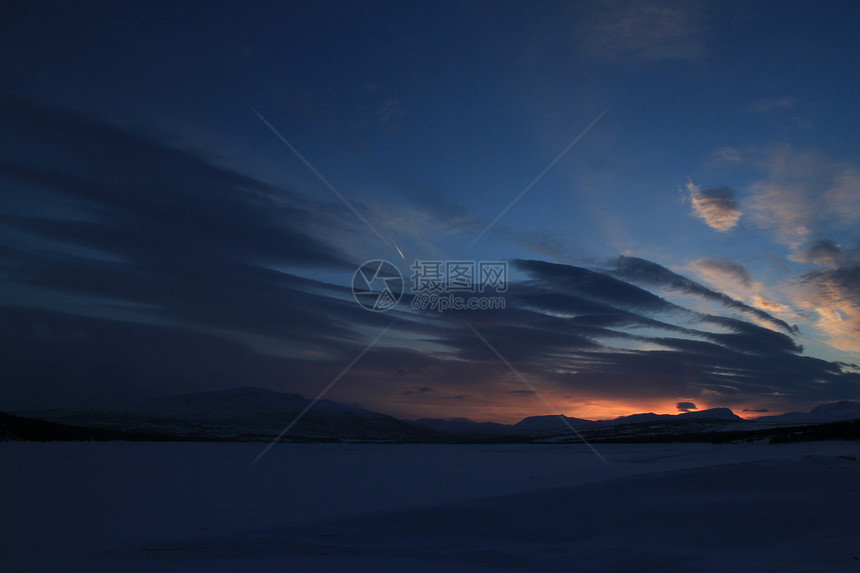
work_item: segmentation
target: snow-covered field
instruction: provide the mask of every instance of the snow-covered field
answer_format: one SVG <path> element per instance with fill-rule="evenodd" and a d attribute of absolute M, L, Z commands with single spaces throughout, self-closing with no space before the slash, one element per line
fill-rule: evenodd
<path fill-rule="evenodd" d="M 860 454 L 858 443 L 838 442 L 780 445 L 600 445 L 606 466 L 587 447 L 571 445 L 278 445 L 255 465 L 251 464 L 263 445 L 230 443 L 109 443 L 1 443 L 0 504 L 2 523 L 0 570 L 9 571 L 482 571 L 503 570 L 580 571 L 860 571 L 860 463 L 847 458 Z"/>

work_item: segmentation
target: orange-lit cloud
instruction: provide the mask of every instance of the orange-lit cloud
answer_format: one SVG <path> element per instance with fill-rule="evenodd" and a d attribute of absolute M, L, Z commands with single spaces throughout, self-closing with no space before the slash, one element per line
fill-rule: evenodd
<path fill-rule="evenodd" d="M 832 161 L 815 153 L 795 151 L 787 146 L 769 152 L 761 164 L 768 172 L 767 178 L 751 185 L 752 198 L 749 204 L 753 218 L 760 227 L 774 231 L 778 238 L 793 249 L 797 250 L 804 246 L 813 234 L 827 228 L 846 229 L 856 225 L 860 219 L 860 170 L 846 163 Z"/>
<path fill-rule="evenodd" d="M 806 288 L 799 303 L 803 308 L 813 311 L 816 315 L 815 327 L 825 335 L 829 344 L 839 350 L 856 353 L 860 353 L 860 295 L 857 283 L 858 267 L 813 273 L 805 277 Z"/>
<path fill-rule="evenodd" d="M 786 321 L 794 322 L 801 318 L 792 306 L 774 300 L 787 298 L 779 292 L 779 288 L 772 285 L 767 285 L 753 278 L 752 274 L 743 266 L 728 259 L 713 258 L 695 260 L 689 267 L 695 272 L 698 277 L 715 289 L 743 301 L 750 306 Z M 756 323 L 771 329 L 772 322 L 753 316 Z"/>
<path fill-rule="evenodd" d="M 763 310 L 773 313 L 789 313 L 793 312 L 790 306 L 777 303 L 757 294 L 752 297 L 752 305 Z"/>
<path fill-rule="evenodd" d="M 713 229 L 723 232 L 727 232 L 735 227 L 742 214 L 738 204 L 734 197 L 734 191 L 727 187 L 722 187 L 703 190 L 698 186 L 691 182 L 686 187 L 689 193 L 694 214 L 701 219 Z"/>

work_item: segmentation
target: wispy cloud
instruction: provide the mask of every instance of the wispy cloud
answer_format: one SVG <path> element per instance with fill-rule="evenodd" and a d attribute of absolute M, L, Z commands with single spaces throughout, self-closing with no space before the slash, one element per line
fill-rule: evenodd
<path fill-rule="evenodd" d="M 398 99 L 391 98 L 388 99 L 378 108 L 377 113 L 378 123 L 391 129 L 397 129 L 396 121 L 406 116 Z"/>
<path fill-rule="evenodd" d="M 860 169 L 848 163 L 828 159 L 817 153 L 796 151 L 789 147 L 782 147 L 768 151 L 760 164 L 767 172 L 767 177 L 751 186 L 752 196 L 749 205 L 753 219 L 763 228 L 773 231 L 779 240 L 795 250 L 800 250 L 817 235 L 829 236 L 833 230 L 844 230 L 860 223 Z"/>
<path fill-rule="evenodd" d="M 845 255 L 842 250 L 841 246 L 830 240 L 818 240 L 803 248 L 789 257 L 792 261 L 817 265 L 840 266 L 845 259 Z"/>
<path fill-rule="evenodd" d="M 750 308 L 764 312 L 760 314 L 756 312 L 748 314 L 760 324 L 774 325 L 771 317 L 788 321 L 796 321 L 803 317 L 792 306 L 778 302 L 774 299 L 786 300 L 786 296 L 778 285 L 769 285 L 754 279 L 746 267 L 732 260 L 720 257 L 697 259 L 688 266 L 696 275 L 715 292 L 746 304 Z"/>
<path fill-rule="evenodd" d="M 731 188 L 721 187 L 702 190 L 699 186 L 689 181 L 686 187 L 688 191 L 694 214 L 701 219 L 713 229 L 723 232 L 729 231 L 735 227 L 742 214 L 740 207 L 734 196 L 735 192 Z"/>
<path fill-rule="evenodd" d="M 752 278 L 749 272 L 743 265 L 723 257 L 712 257 L 699 259 L 693 262 L 692 266 L 702 274 L 712 279 L 718 277 L 727 278 L 746 287 L 752 286 Z"/>
<path fill-rule="evenodd" d="M 761 295 L 755 294 L 752 298 L 752 305 L 769 313 L 789 313 L 794 312 L 790 306 L 775 302 Z"/>
<path fill-rule="evenodd" d="M 763 120 L 772 125 L 785 129 L 795 130 L 798 128 L 806 130 L 814 124 L 804 112 L 802 106 L 798 106 L 796 98 L 785 95 L 777 97 L 758 99 L 747 106 L 744 111 Z"/>
<path fill-rule="evenodd" d="M 757 100 L 747 107 L 747 112 L 765 114 L 775 112 L 788 110 L 794 108 L 796 104 L 795 98 L 788 96 L 782 96 L 773 98 Z"/>
<path fill-rule="evenodd" d="M 719 148 L 712 153 L 712 162 L 729 163 L 741 163 L 745 159 L 740 150 L 734 147 L 727 146 Z"/>
<path fill-rule="evenodd" d="M 800 303 L 816 313 L 817 317 L 816 325 L 828 338 L 831 345 L 843 351 L 860 353 L 860 258 L 841 267 L 819 270 L 804 275 L 799 281 L 805 288 Z"/>
<path fill-rule="evenodd" d="M 705 56 L 707 32 L 705 27 L 706 11 L 699 2 L 675 2 L 658 0 L 634 1 L 619 0 L 587 3 L 584 7 L 585 13 L 577 30 L 577 35 L 582 39 L 584 50 L 593 57 L 609 60 L 657 61 L 668 60 L 695 60 Z"/>
<path fill-rule="evenodd" d="M 759 290 L 751 300 L 752 306 L 764 311 L 782 314 L 802 314 L 815 317 L 814 326 L 832 348 L 848 352 L 857 352 L 860 348 L 860 297 L 855 286 L 858 279 L 856 272 L 860 249 L 842 244 L 853 240 L 852 232 L 860 222 L 860 168 L 851 162 L 833 159 L 815 151 L 800 151 L 784 145 L 762 149 L 751 148 L 737 153 L 738 161 L 762 171 L 765 175 L 750 186 L 744 205 L 754 223 L 773 234 L 774 239 L 788 248 L 787 258 L 793 262 L 820 267 L 781 289 L 784 300 L 775 300 L 765 291 Z M 788 108 L 792 100 L 778 100 L 763 106 L 771 109 Z M 838 242 L 830 237 L 840 237 Z M 791 272 L 786 266 L 783 272 Z"/>
<path fill-rule="evenodd" d="M 677 291 L 698 296 L 704 299 L 720 303 L 726 307 L 742 312 L 768 324 L 789 333 L 794 333 L 795 329 L 790 326 L 784 321 L 758 308 L 753 307 L 735 299 L 722 292 L 718 292 L 653 262 L 634 257 L 620 257 L 616 260 L 612 274 L 629 281 L 640 284 L 665 287 Z M 741 266 L 731 262 L 717 259 L 716 264 L 728 269 L 737 276 L 749 281 L 749 276 Z"/>

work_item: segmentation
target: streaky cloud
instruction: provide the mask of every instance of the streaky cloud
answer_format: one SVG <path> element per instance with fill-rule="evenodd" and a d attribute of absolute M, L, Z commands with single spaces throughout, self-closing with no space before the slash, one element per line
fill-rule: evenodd
<path fill-rule="evenodd" d="M 697 260 L 694 265 L 725 276 L 728 276 L 744 286 L 749 287 L 752 283 L 752 277 L 747 269 L 742 265 L 723 257 L 711 257 Z"/>
<path fill-rule="evenodd" d="M 592 299 L 611 303 L 622 308 L 631 308 L 667 312 L 686 312 L 686 310 L 644 289 L 604 273 L 576 266 L 552 263 L 543 261 L 518 259 L 513 261 L 514 267 L 527 272 L 553 286 L 553 288 L 563 292 L 583 294 Z"/>
<path fill-rule="evenodd" d="M 746 313 L 775 326 L 791 334 L 798 333 L 796 328 L 769 313 L 736 300 L 723 293 L 712 290 L 701 284 L 674 272 L 656 263 L 635 257 L 621 256 L 614 263 L 614 268 L 610 271 L 613 275 L 635 283 L 666 287 L 682 293 L 695 295 L 722 304 L 727 307 Z M 732 272 L 738 273 L 732 263 Z"/>

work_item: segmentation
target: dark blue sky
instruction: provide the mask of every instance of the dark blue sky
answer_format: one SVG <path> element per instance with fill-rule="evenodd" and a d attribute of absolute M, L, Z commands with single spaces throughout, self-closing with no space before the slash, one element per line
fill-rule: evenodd
<path fill-rule="evenodd" d="M 860 10 L 855 3 L 611 2 L 342 2 L 237 4 L 121 2 L 96 8 L 61 2 L 28 2 L 5 8 L 0 23 L 0 336 L 3 369 L 0 408 L 90 400 L 102 396 L 260 386 L 315 396 L 384 331 L 326 396 L 405 417 L 458 416 L 506 421 L 549 412 L 493 350 L 498 352 L 557 409 L 578 417 L 608 417 L 641 411 L 672 412 L 678 402 L 779 412 L 857 396 L 860 389 L 860 145 L 860 79 Z M 413 261 L 508 261 L 505 309 L 439 312 L 410 309 L 411 292 L 388 312 L 369 312 L 357 304 L 350 289 L 357 266 L 370 259 L 389 259 L 409 281 Z"/>

